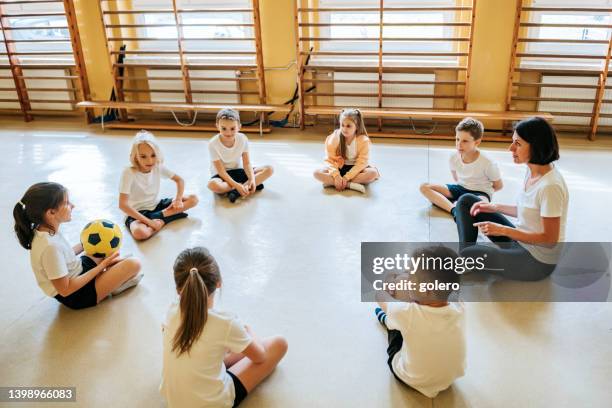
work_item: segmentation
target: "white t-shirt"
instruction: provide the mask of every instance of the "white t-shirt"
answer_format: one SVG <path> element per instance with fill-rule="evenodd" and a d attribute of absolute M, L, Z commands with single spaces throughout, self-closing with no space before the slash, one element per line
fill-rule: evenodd
<path fill-rule="evenodd" d="M 531 232 L 543 232 L 542 217 L 560 217 L 559 243 L 564 241 L 569 198 L 567 186 L 561 174 L 558 169 L 554 168 L 525 190 L 524 183 L 517 200 L 517 215 L 518 221 L 516 227 Z M 522 246 L 529 251 L 534 258 L 541 262 L 549 264 L 556 264 L 560 255 L 561 245 L 557 245 L 553 247 L 538 246 L 518 241 Z M 525 178 L 525 183 L 530 176 L 530 171 L 528 167 Z"/>
<path fill-rule="evenodd" d="M 160 189 L 161 176 L 170 180 L 175 174 L 164 166 L 160 164 L 153 167 L 149 173 L 144 173 L 132 167 L 126 167 L 123 172 L 121 177 L 119 191 L 120 193 L 129 195 L 128 200 L 129 205 L 137 211 L 148 210 L 153 210 L 158 203 L 158 196 Z"/>
<path fill-rule="evenodd" d="M 439 392 L 447 388 L 458 378 L 464 375 L 466 364 L 466 352 L 464 306 L 462 303 L 451 303 L 444 307 L 433 307 L 420 305 L 416 303 L 393 302 L 388 303 L 387 328 L 401 331 L 403 342 L 401 350 L 393 357 L 392 364 L 394 373 L 404 382 L 430 398 L 434 398 Z"/>
<path fill-rule="evenodd" d="M 241 168 L 243 167 L 242 160 L 242 154 L 248 151 L 248 138 L 242 133 L 236 133 L 234 145 L 229 148 L 223 145 L 220 139 L 220 134 L 218 134 L 211 139 L 208 146 L 210 158 L 210 171 L 212 176 L 217 175 L 218 173 L 214 165 L 214 161 L 220 160 L 226 170 Z"/>
<path fill-rule="evenodd" d="M 180 306 L 175 302 L 169 309 L 163 332 L 163 362 L 162 381 L 159 390 L 166 400 L 168 408 L 199 407 L 232 407 L 235 397 L 235 389 L 231 378 L 227 373 L 223 360 L 227 350 L 236 353 L 243 352 L 252 340 L 240 320 L 229 314 L 209 309 L 207 319 L 200 337 L 196 341 L 188 353 L 183 353 L 179 358 L 172 350 L 172 345 L 175 334 L 180 324 Z"/>
<path fill-rule="evenodd" d="M 351 143 L 352 144 L 347 144 L 347 158 L 345 161 L 345 165 L 354 165 L 357 157 L 357 147 L 356 136 Z"/>
<path fill-rule="evenodd" d="M 72 247 L 59 232 L 53 235 L 49 234 L 48 232 L 35 230 L 30 253 L 31 266 L 39 286 L 47 296 L 55 297 L 58 293 L 51 281 L 66 276 L 71 277 L 78 276 L 82 271 L 82 264 L 80 259 L 76 256 Z"/>
<path fill-rule="evenodd" d="M 495 181 L 500 180 L 501 174 L 497 164 L 492 161 L 481 152 L 479 152 L 479 156 L 473 163 L 464 163 L 459 153 L 454 153 L 450 158 L 449 163 L 451 171 L 455 171 L 458 179 L 458 184 L 469 190 L 479 191 L 487 193 L 491 198 L 494 192 L 492 184 Z"/>

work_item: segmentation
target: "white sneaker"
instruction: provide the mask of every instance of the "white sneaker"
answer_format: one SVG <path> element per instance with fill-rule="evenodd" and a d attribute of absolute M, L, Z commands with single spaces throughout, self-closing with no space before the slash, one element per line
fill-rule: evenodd
<path fill-rule="evenodd" d="M 145 275 L 141 272 L 137 274 L 137 275 L 130 279 L 126 281 L 121 285 L 111 292 L 111 296 L 115 296 L 123 292 L 128 289 L 137 285 L 143 277 Z"/>
<path fill-rule="evenodd" d="M 353 182 L 348 183 L 348 187 L 349 189 L 363 193 L 365 193 L 365 186 L 361 184 Z"/>

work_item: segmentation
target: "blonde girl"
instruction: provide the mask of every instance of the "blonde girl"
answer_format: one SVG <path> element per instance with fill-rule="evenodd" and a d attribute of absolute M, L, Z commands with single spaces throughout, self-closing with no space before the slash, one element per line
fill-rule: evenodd
<path fill-rule="evenodd" d="M 175 220 L 187 217 L 186 211 L 198 204 L 198 198 L 194 195 L 184 196 L 184 180 L 179 176 L 164 166 L 162 154 L 155 138 L 150 132 L 143 130 L 138 132 L 133 141 L 130 153 L 130 160 L 131 166 L 126 167 L 122 173 L 119 190 L 119 207 L 127 216 L 125 224 L 135 240 L 146 240 L 156 233 L 165 225 Z M 175 197 L 158 200 L 159 191 L 162 177 L 176 182 L 177 189 Z"/>

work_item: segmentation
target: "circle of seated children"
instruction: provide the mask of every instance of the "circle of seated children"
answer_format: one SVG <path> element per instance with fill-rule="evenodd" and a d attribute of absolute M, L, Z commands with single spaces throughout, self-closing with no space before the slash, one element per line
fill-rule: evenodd
<path fill-rule="evenodd" d="M 277 365 L 286 353 L 287 341 L 279 336 L 260 339 L 236 317 L 214 309 L 214 298 L 222 283 L 219 267 L 210 253 L 203 247 L 185 249 L 177 258 L 173 267 L 178 300 L 170 306 L 163 330 L 163 374 L 161 391 L 170 407 L 200 405 L 237 406 Z M 498 263 L 532 254 L 533 248 L 524 243 L 555 242 L 563 239 L 567 206 L 567 190 L 560 175 L 551 163 L 559 157 L 555 132 L 544 120 L 536 118 L 518 124 L 510 149 L 516 162 L 528 165 L 525 189 L 520 194 L 518 207 L 489 203 L 492 193 L 502 187 L 498 167 L 477 150 L 483 129 L 479 121 L 461 121 L 457 131 L 458 158 L 451 160 L 451 170 L 457 184 L 444 186 L 424 185 L 421 191 L 436 204 L 455 215 L 464 251 L 481 250 L 475 244 L 478 228 L 493 239 L 523 243 L 510 250 L 499 249 Z M 60 231 L 61 224 L 70 221 L 73 207 L 66 188 L 55 182 L 32 185 L 14 208 L 15 230 L 21 245 L 30 251 L 31 264 L 38 284 L 45 294 L 74 309 L 90 307 L 137 284 L 142 277 L 139 261 L 134 258 L 120 259 L 118 253 L 101 260 L 82 256 L 82 245 L 70 246 Z M 397 379 L 432 398 L 464 373 L 465 366 L 465 344 L 462 306 L 448 302 L 448 293 L 438 293 L 434 299 L 415 299 L 409 303 L 382 304 L 376 315 L 389 331 L 388 365 Z M 164 167 L 161 152 L 152 134 L 142 131 L 134 138 L 130 155 L 131 166 L 123 171 L 120 184 L 119 206 L 126 215 L 126 226 L 136 240 L 148 239 L 168 223 L 187 216 L 186 211 L 199 203 L 195 195 L 184 196 L 184 183 L 181 177 Z M 218 133 L 209 144 L 212 177 L 207 186 L 217 194 L 228 194 L 231 201 L 254 194 L 272 174 L 272 166 L 250 167 L 247 137 L 240 133 L 240 119 L 237 112 L 225 108 L 217 116 Z M 341 191 L 347 188 L 365 191 L 363 186 L 379 178 L 379 171 L 368 164 L 370 144 L 360 111 L 348 108 L 340 114 L 340 128 L 327 137 L 325 144 L 328 167 L 315 172 L 316 179 Z M 417 353 L 423 358 L 417 363 L 403 355 L 412 349 L 424 350 L 422 339 L 454 339 L 434 347 L 431 353 Z M 431 311 L 421 326 L 421 330 L 431 329 L 433 320 L 439 317 L 447 331 L 442 335 L 416 332 L 413 316 L 424 316 Z M 173 180 L 177 186 L 176 197 L 158 200 L 161 176 Z M 428 376 L 432 366 L 452 368 L 438 371 L 433 382 L 420 383 L 408 373 L 427 370 Z M 518 215 L 519 225 L 515 227 L 500 214 Z M 439 364 L 430 364 L 435 355 L 442 356 Z M 533 261 L 548 265 L 534 252 Z M 433 273 L 419 275 L 428 279 L 438 276 Z M 403 334 L 409 327 L 411 335 Z"/>
<path fill-rule="evenodd" d="M 369 164 L 369 153 L 371 143 L 366 131 L 363 117 L 359 109 L 343 109 L 339 116 L 340 127 L 327 137 L 325 143 L 327 167 L 315 170 L 314 177 L 326 187 L 334 186 L 338 192 L 349 189 L 365 193 L 365 185 L 377 180 L 380 176 L 378 169 Z"/>

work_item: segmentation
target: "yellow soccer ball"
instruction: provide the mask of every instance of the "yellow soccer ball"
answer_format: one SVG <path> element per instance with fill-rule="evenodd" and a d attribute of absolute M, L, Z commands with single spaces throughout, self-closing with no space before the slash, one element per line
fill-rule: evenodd
<path fill-rule="evenodd" d="M 118 225 L 111 221 L 103 219 L 99 219 L 91 222 L 86 225 L 81 233 L 81 240 L 85 253 L 91 257 L 100 258 L 104 258 L 112 254 L 120 249 L 122 237 L 121 229 Z"/>

